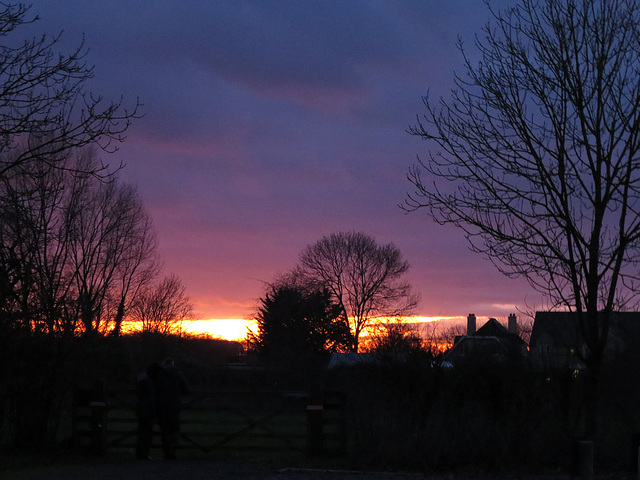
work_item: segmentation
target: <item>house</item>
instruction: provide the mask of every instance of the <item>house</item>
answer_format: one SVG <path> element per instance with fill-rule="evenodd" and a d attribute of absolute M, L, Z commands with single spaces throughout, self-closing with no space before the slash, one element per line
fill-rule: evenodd
<path fill-rule="evenodd" d="M 586 346 L 579 331 L 577 313 L 564 311 L 554 311 L 550 312 L 536 312 L 530 343 L 530 359 L 533 367 L 541 369 L 569 369 L 573 371 L 583 370 L 587 367 L 582 360 L 587 352 Z M 604 362 L 628 357 L 631 362 L 633 354 L 637 354 L 637 347 L 640 343 L 640 312 L 614 312 L 612 315 L 607 345 L 604 354 Z"/>
<path fill-rule="evenodd" d="M 467 318 L 467 335 L 457 337 L 452 348 L 445 354 L 445 365 L 452 365 L 469 360 L 486 360 L 520 362 L 527 358 L 527 344 L 517 335 L 517 319 L 515 313 L 508 316 L 508 329 L 494 318 L 490 318 L 481 328 L 476 329 L 476 314 L 470 314 Z"/>

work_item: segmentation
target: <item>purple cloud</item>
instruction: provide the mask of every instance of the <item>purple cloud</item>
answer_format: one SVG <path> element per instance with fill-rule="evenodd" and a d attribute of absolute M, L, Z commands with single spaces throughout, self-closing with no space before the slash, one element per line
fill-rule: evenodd
<path fill-rule="evenodd" d="M 337 230 L 361 230 L 384 242 L 394 242 L 413 266 L 409 278 L 423 298 L 421 312 L 426 315 L 465 315 L 474 310 L 479 315 L 503 315 L 497 304 L 523 305 L 530 293 L 525 284 L 502 278 L 488 262 L 470 253 L 461 232 L 436 226 L 424 214 L 406 215 L 397 207 L 410 187 L 404 176 L 418 153 L 425 154 L 429 146 L 404 132 L 422 110 L 421 97 L 430 89 L 436 95 L 446 94 L 452 86 L 453 71 L 462 67 L 454 42 L 460 33 L 470 45 L 474 34 L 489 17 L 481 1 L 471 0 L 445 2 L 361 0 L 345 1 L 162 1 L 147 0 L 96 2 L 67 0 L 63 3 L 34 0 L 33 9 L 42 19 L 26 29 L 31 33 L 64 31 L 63 46 L 74 46 L 85 36 L 89 62 L 97 67 L 90 87 L 110 98 L 141 99 L 147 116 L 134 124 L 122 149 L 106 161 L 127 163 L 122 179 L 137 184 L 157 227 L 165 269 L 181 276 L 201 316 L 223 318 L 249 315 L 266 282 L 295 264 L 299 251 L 322 236 Z"/>

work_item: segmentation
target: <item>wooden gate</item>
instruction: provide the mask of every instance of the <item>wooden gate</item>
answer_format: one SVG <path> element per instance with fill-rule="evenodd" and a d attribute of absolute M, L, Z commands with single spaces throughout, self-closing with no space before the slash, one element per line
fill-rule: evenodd
<path fill-rule="evenodd" d="M 324 393 L 320 396 L 298 391 L 237 391 L 194 391 L 184 398 L 181 420 L 181 439 L 179 448 L 206 454 L 212 452 L 226 450 L 254 450 L 300 452 L 312 454 L 324 453 L 339 454 L 345 451 L 344 402 L 341 393 Z M 77 444 L 90 449 L 96 453 L 117 449 L 134 450 L 137 437 L 137 420 L 135 416 L 135 392 L 131 390 L 102 390 L 102 398 L 95 390 L 91 392 L 79 392 L 74 413 L 74 438 Z M 154 430 L 154 447 L 160 448 L 160 437 L 157 425 Z"/>

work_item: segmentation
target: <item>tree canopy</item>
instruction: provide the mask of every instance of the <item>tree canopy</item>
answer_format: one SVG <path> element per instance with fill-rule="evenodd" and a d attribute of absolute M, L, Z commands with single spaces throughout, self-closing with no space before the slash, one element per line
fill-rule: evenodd
<path fill-rule="evenodd" d="M 193 317 L 193 307 L 183 285 L 178 277 L 170 274 L 155 286 L 145 285 L 140 291 L 133 302 L 130 311 L 129 319 L 137 324 L 137 330 L 144 333 L 181 334 L 183 321 Z"/>
<path fill-rule="evenodd" d="M 331 295 L 327 289 L 309 291 L 292 285 L 281 284 L 270 286 L 259 307 L 256 318 L 258 330 L 256 334 L 249 334 L 249 343 L 253 351 L 264 356 L 289 358 L 293 356 L 300 357 L 344 350 L 348 348 L 350 338 L 348 326 L 342 319 L 339 306 L 332 302 Z"/>
<path fill-rule="evenodd" d="M 305 248 L 300 256 L 299 264 L 294 275 L 303 284 L 318 289 L 327 289 L 340 309 L 343 320 L 350 326 L 352 341 L 351 350 L 358 351 L 359 337 L 373 317 L 393 317 L 410 315 L 417 305 L 419 298 L 412 290 L 410 284 L 401 279 L 410 267 L 397 247 L 392 244 L 380 245 L 370 236 L 359 232 L 338 232 L 324 237 L 314 244 Z"/>

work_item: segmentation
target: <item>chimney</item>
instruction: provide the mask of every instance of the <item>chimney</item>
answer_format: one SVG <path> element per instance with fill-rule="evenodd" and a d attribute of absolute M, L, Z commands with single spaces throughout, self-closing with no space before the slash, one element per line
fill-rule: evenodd
<path fill-rule="evenodd" d="M 474 335 L 476 332 L 476 318 L 474 314 L 469 314 L 467 320 L 467 336 Z"/>
<path fill-rule="evenodd" d="M 508 332 L 514 334 L 518 335 L 518 330 L 517 319 L 515 314 L 510 314 L 508 317 Z"/>

